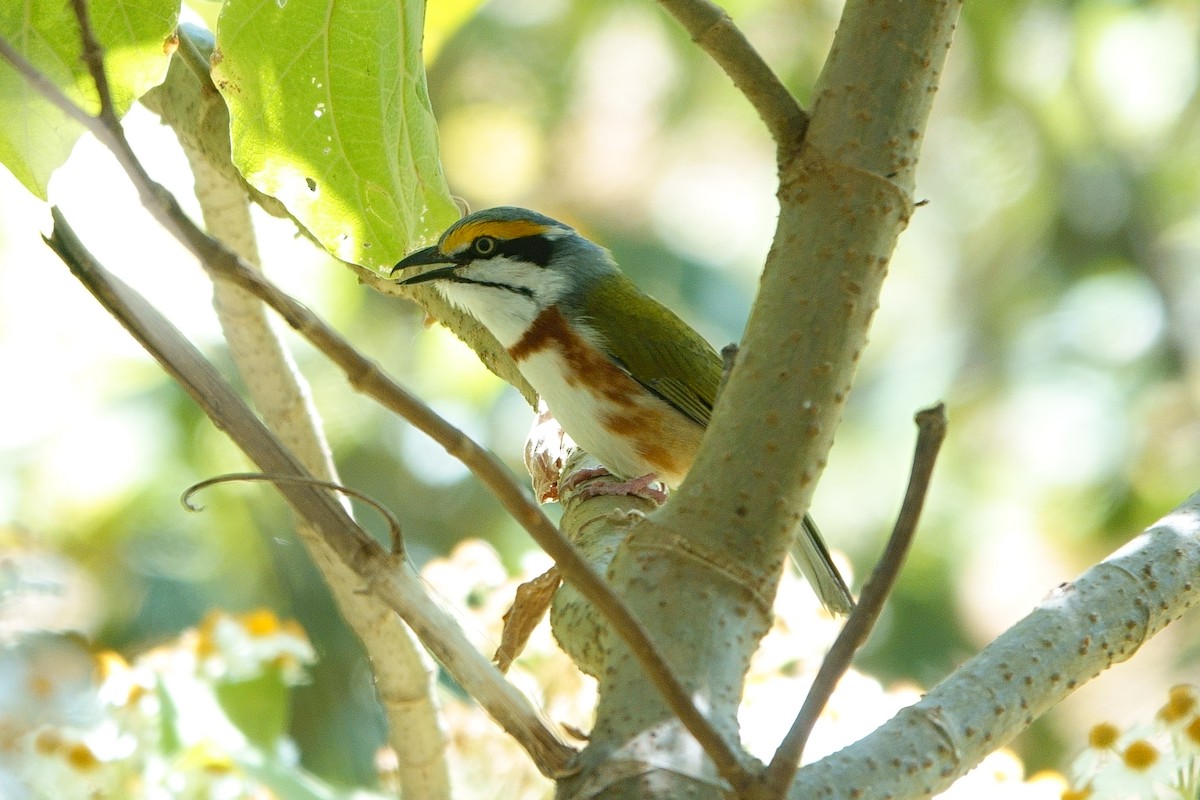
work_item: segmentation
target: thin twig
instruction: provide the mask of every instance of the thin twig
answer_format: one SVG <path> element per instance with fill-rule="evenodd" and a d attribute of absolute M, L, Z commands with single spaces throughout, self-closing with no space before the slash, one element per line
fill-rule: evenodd
<path fill-rule="evenodd" d="M 82 55 L 94 82 L 99 97 L 100 107 L 98 117 L 118 120 L 105 67 L 103 63 L 103 51 L 92 27 L 87 0 L 70 0 L 79 25 L 82 47 Z"/>
<path fill-rule="evenodd" d="M 734 786 L 743 785 L 749 779 L 735 748 L 703 714 L 638 619 L 531 500 L 517 487 L 511 474 L 496 458 L 388 378 L 374 363 L 359 354 L 346 340 L 298 302 L 242 263 L 236 255 L 193 224 L 171 193 L 150 178 L 129 145 L 118 120 L 110 113 L 108 122 L 88 116 L 87 127 L 116 154 L 150 212 L 198 258 L 211 275 L 231 281 L 261 298 L 309 341 L 345 371 L 351 384 L 402 416 L 437 441 L 474 472 L 497 496 L 505 507 L 557 564 L 565 580 L 571 582 L 604 616 L 616 634 L 622 638 L 670 708 L 713 761 L 720 775 Z M 62 95 L 51 82 L 37 84 L 40 91 Z M 102 58 L 96 68 L 103 73 Z"/>
<path fill-rule="evenodd" d="M 709 0 L 658 0 L 659 4 L 679 22 L 698 46 L 706 52 L 731 79 L 761 117 L 779 148 L 792 148 L 804 137 L 809 117 L 795 98 L 733 22 L 725 10 Z"/>
<path fill-rule="evenodd" d="M 193 504 L 192 499 L 198 492 L 216 485 L 233 482 L 301 482 L 329 489 L 357 499 L 371 507 L 385 519 L 388 525 L 391 545 L 391 555 L 405 558 L 405 550 L 402 529 L 399 521 L 393 512 L 379 501 L 364 492 L 333 481 L 289 475 L 241 472 L 225 474 L 206 479 L 189 486 L 181 495 L 180 501 L 184 508 L 193 512 L 203 511 L 203 507 Z"/>
<path fill-rule="evenodd" d="M 945 404 L 939 403 L 933 407 L 919 411 L 915 416 L 918 432 L 911 473 L 905 497 L 891 536 L 873 572 L 863 588 L 858 602 L 821 665 L 801 709 L 762 777 L 762 798 L 785 798 L 793 780 L 810 733 L 838 682 L 848 669 L 855 654 L 867 640 L 898 577 L 913 538 L 928 489 L 933 468 L 946 431 Z"/>

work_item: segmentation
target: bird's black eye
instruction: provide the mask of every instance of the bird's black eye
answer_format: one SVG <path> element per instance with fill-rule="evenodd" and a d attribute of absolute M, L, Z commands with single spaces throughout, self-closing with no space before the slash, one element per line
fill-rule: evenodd
<path fill-rule="evenodd" d="M 475 239 L 472 246 L 476 255 L 481 256 L 488 256 L 494 253 L 496 249 L 496 240 L 488 236 L 480 236 Z"/>

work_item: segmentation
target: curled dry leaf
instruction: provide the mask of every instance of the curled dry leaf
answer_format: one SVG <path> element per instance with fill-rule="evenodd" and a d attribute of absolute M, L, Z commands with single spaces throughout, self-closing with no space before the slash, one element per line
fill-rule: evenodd
<path fill-rule="evenodd" d="M 561 579 L 556 567 L 552 567 L 543 574 L 518 586 L 512 606 L 504 615 L 504 625 L 500 645 L 492 658 L 502 672 L 507 672 L 513 661 L 520 655 L 533 631 L 547 612 Z"/>

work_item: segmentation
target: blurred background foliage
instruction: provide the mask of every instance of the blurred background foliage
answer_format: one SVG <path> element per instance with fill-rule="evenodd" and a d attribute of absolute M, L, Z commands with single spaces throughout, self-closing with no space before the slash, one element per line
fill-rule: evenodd
<path fill-rule="evenodd" d="M 889 530 L 906 480 L 916 408 L 944 398 L 952 425 L 911 563 L 861 665 L 887 683 L 931 685 L 1021 616 L 1048 591 L 1112 551 L 1200 486 L 1200 6 L 1189 0 L 1146 1 L 967 3 L 933 112 L 918 177 L 919 208 L 894 257 L 872 336 L 813 510 L 833 544 L 865 575 Z M 216 607 L 236 612 L 264 605 L 303 623 L 319 656 L 312 682 L 295 693 L 293 731 L 306 767 L 337 782 L 371 783 L 383 729 L 366 664 L 271 492 L 255 485 L 208 490 L 201 515 L 184 513 L 177 497 L 191 483 L 247 463 L 94 303 L 39 241 L 49 215 L 6 174 L 0 190 L 0 615 L 4 638 L 32 629 L 79 630 L 103 645 L 129 654 L 169 638 Z M 776 217 L 773 152 L 764 130 L 731 85 L 652 2 L 495 1 L 433 3 L 428 44 L 429 82 L 451 188 L 474 208 L 517 203 L 564 219 L 606 246 L 639 284 L 679 312 L 718 346 L 740 338 Z M 515 392 L 485 371 L 469 351 L 437 327 L 425 330 L 417 307 L 371 293 L 279 222 L 262 216 L 260 236 L 268 271 L 450 419 L 521 471 L 521 448 L 532 414 Z M 468 537 L 484 537 L 515 567 L 532 545 L 464 469 L 434 445 L 349 390 L 341 376 L 297 341 L 344 481 L 389 505 L 403 521 L 413 556 L 423 562 Z M 200 271 L 150 221 L 107 156 L 86 138 L 51 185 L 52 196 L 100 258 L 144 291 L 223 366 L 229 368 Z M 1200 620 L 1191 615 L 1046 717 L 1016 743 L 1030 768 L 1055 766 L 1096 718 L 1145 719 L 1170 684 L 1200 678 Z M 724 5 L 807 106 L 841 9 L 830 0 L 737 0 Z M 137 108 L 127 122 L 136 148 L 194 212 L 186 168 L 170 133 Z M 199 3 L 190 10 L 212 22 L 220 6 Z"/>

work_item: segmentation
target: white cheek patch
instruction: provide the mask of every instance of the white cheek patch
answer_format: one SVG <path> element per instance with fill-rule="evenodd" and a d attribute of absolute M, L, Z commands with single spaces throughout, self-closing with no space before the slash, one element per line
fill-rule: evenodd
<path fill-rule="evenodd" d="M 492 283 L 526 291 L 543 307 L 556 303 L 568 287 L 566 277 L 556 270 L 505 256 L 499 256 L 489 259 L 476 261 L 462 269 L 459 274 L 468 279 L 485 283 Z"/>
<path fill-rule="evenodd" d="M 438 291 L 451 303 L 479 320 L 507 348 L 518 342 L 543 308 L 554 303 L 565 289 L 565 277 L 552 270 L 504 257 L 497 258 L 478 261 L 460 270 L 460 277 L 476 283 L 446 280 L 437 282 Z"/>

